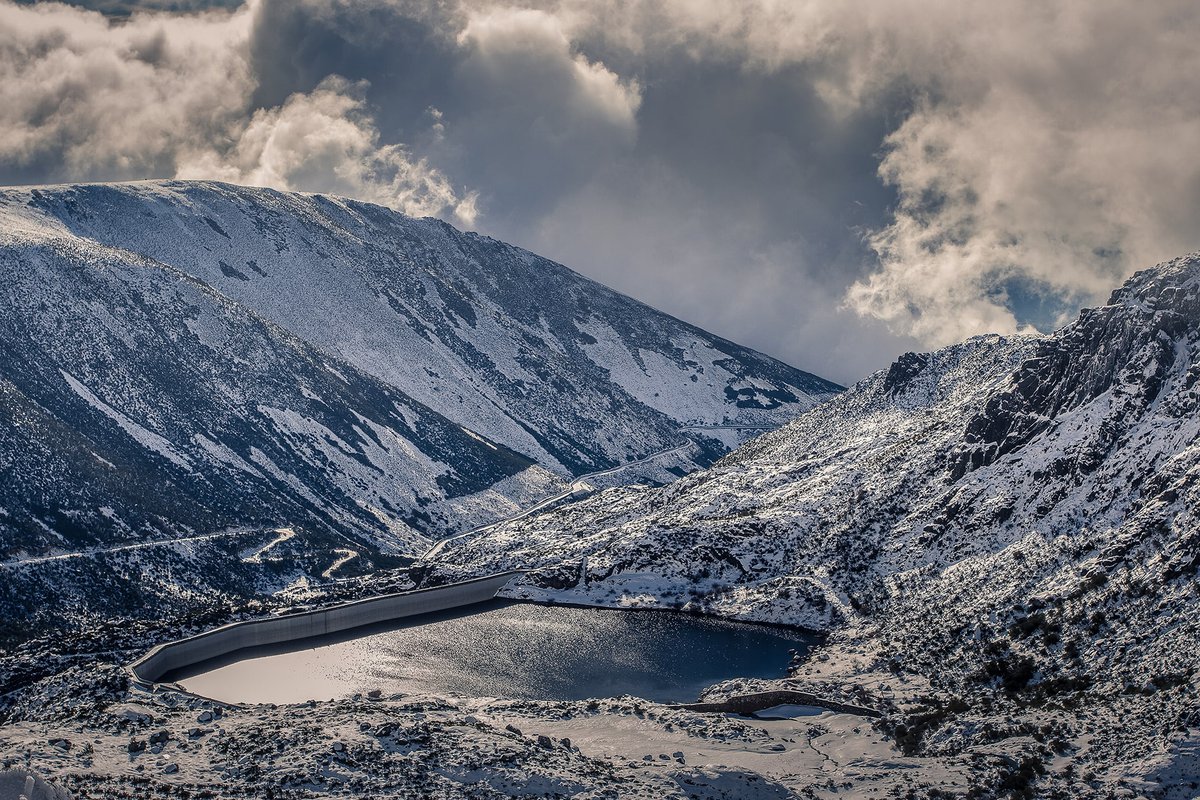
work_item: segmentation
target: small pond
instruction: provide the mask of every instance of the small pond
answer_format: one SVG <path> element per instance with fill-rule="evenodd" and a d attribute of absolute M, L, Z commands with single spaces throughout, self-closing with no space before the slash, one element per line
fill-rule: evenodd
<path fill-rule="evenodd" d="M 783 678 L 791 648 L 804 652 L 818 638 L 792 629 L 702 618 L 677 613 L 565 607 L 494 601 L 459 610 L 421 616 L 405 624 L 374 626 L 278 646 L 250 649 L 189 667 L 163 677 L 201 695 L 231 702 L 288 703 L 343 697 L 377 688 L 389 693 L 450 693 L 467 696 L 562 700 L 634 695 L 661 702 L 693 702 L 702 688 L 732 677 Z"/>

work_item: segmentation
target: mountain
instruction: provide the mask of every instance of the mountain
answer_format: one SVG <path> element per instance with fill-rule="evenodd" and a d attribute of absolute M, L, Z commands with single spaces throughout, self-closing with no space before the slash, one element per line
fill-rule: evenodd
<path fill-rule="evenodd" d="M 608 467 L 676 444 L 681 424 L 781 424 L 842 388 L 679 321 L 527 251 L 429 219 L 413 219 L 380 206 L 337 198 L 295 194 L 216 183 L 149 182 L 145 183 L 13 189 L 0 191 L 0 206 L 38 216 L 68 237 L 129 252 L 177 269 L 296 336 L 394 387 L 453 421 L 564 476 Z"/>
<path fill-rule="evenodd" d="M 626 606 L 673 607 L 731 617 L 797 624 L 832 632 L 830 643 L 796 678 L 827 687 L 854 685 L 891 711 L 892 733 L 909 752 L 1011 758 L 1013 781 L 1072 787 L 1062 797 L 1114 791 L 1133 776 L 1148 794 L 1196 771 L 1196 722 L 1200 717 L 1200 397 L 1200 253 L 1136 274 L 1101 307 L 1084 310 L 1076 321 L 1050 336 L 980 337 L 933 353 L 909 354 L 821 407 L 735 451 L 709 469 L 662 488 L 613 489 L 549 514 L 512 522 L 440 553 L 442 576 L 514 566 L 536 569 L 515 594 L 539 599 Z"/>
<path fill-rule="evenodd" d="M 7 208 L 0 229 L 0 491 L 0 595 L 7 623 L 60 611 L 58 605 L 98 605 L 112 611 L 115 594 L 136 608 L 163 582 L 180 591 L 236 586 L 260 588 L 262 560 L 247 557 L 274 536 L 270 527 L 293 525 L 310 563 L 301 558 L 272 583 L 323 571 L 337 546 L 376 556 L 421 551 L 432 534 L 470 522 L 538 495 L 559 482 L 529 459 L 464 429 L 398 390 L 314 348 L 172 267 L 47 228 L 39 216 Z M 50 601 L 68 583 L 78 590 Z"/>
<path fill-rule="evenodd" d="M 686 325 L 517 248 L 364 203 L 221 185 L 174 182 L 0 190 L 0 531 L 0 605 L 7 623 L 48 624 L 87 608 L 100 613 L 167 613 L 171 606 L 272 593 L 305 577 L 318 580 L 405 563 L 439 537 L 495 520 L 569 486 L 568 475 L 679 445 L 685 422 L 776 424 L 840 388 Z M 665 480 L 724 450 L 709 437 L 686 454 L 644 468 Z"/>

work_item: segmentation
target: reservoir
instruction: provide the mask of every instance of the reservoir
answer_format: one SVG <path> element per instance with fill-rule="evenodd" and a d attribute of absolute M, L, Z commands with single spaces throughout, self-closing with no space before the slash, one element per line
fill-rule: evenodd
<path fill-rule="evenodd" d="M 377 689 L 385 693 L 424 693 L 520 699 L 566 700 L 633 695 L 661 702 L 691 702 L 705 686 L 734 677 L 784 678 L 791 648 L 804 652 L 818 637 L 793 629 L 718 620 L 668 612 L 581 608 L 492 601 L 451 611 L 425 615 L 392 625 L 364 627 L 337 635 L 242 651 L 195 665 L 162 677 L 195 693 L 229 702 L 278 704 L 338 698 Z"/>

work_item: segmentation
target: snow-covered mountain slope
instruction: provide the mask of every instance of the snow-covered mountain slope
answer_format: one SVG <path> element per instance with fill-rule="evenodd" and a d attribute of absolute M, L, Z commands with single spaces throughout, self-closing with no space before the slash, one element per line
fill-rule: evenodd
<path fill-rule="evenodd" d="M 572 485 L 563 478 L 679 446 L 685 423 L 779 423 L 841 388 L 693 328 L 522 250 L 359 202 L 206 183 L 151 183 L 0 189 L 0 571 L 0 608 L 14 619 L 58 614 L 82 604 L 115 612 L 180 600 L 272 592 L 302 576 L 319 580 L 339 558 L 355 573 L 418 555 L 434 540 L 504 517 Z M 673 462 L 647 466 L 684 473 L 726 451 L 720 433 L 703 439 Z M 242 558 L 273 539 L 276 526 L 293 529 L 297 536 L 262 560 Z"/>
<path fill-rule="evenodd" d="M 533 495 L 557 482 L 527 458 L 458 425 L 396 389 L 320 351 L 172 267 L 129 252 L 82 240 L 48 224 L 42 215 L 8 207 L 0 220 L 0 501 L 0 559 L 200 535 L 232 527 L 289 524 L 390 554 L 421 550 L 432 535 L 476 523 L 478 513 L 461 514 L 455 500 L 478 508 L 477 497 L 498 485 L 522 501 L 521 481 L 535 485 Z"/>
<path fill-rule="evenodd" d="M 1076 322 L 1050 336 L 982 337 L 930 354 L 910 354 L 820 408 L 734 452 L 711 468 L 659 489 L 614 489 L 553 513 L 505 525 L 439 554 L 448 573 L 517 566 L 541 568 L 519 593 L 531 597 L 617 605 L 680 607 L 731 616 L 794 623 L 837 632 L 826 658 L 852 675 L 874 671 L 915 675 L 966 704 L 948 712 L 945 696 L 908 721 L 907 740 L 912 747 L 959 749 L 996 733 L 995 720 L 1005 705 L 1081 709 L 1062 723 L 1095 738 L 1088 756 L 1097 763 L 1150 759 L 1136 768 L 1157 769 L 1172 753 L 1172 734 L 1200 720 L 1200 413 L 1200 253 L 1136 274 L 1104 307 L 1084 310 Z M 985 696 L 992 716 L 971 707 Z"/>
<path fill-rule="evenodd" d="M 1034 344 L 1028 340 L 983 337 L 927 356 L 911 355 L 780 431 L 752 441 L 704 472 L 694 474 L 662 489 L 617 488 L 548 516 L 528 518 L 446 553 L 456 563 L 469 567 L 492 562 L 542 566 L 566 560 L 573 564 L 572 583 L 586 557 L 584 583 L 573 590 L 601 600 L 609 596 L 670 605 L 694 596 L 707 610 L 825 629 L 844 623 L 848 600 L 843 584 L 869 585 L 868 575 L 890 575 L 913 557 L 928 561 L 918 522 L 940 504 L 946 485 L 929 482 L 930 473 L 941 472 L 946 452 L 956 449 L 966 417 L 1002 387 Z M 902 384 L 895 376 L 909 363 L 922 366 Z"/>
<path fill-rule="evenodd" d="M 586 472 L 628 460 L 675 444 L 681 423 L 782 423 L 839 390 L 838 386 L 690 326 L 524 250 L 429 219 L 413 219 L 381 207 L 354 201 L 211 183 L 149 182 L 1 190 L 0 207 L 35 215 L 87 246 L 97 243 L 173 266 L 303 339 L 373 375 L 470 430 L 525 455 L 559 474 Z"/>

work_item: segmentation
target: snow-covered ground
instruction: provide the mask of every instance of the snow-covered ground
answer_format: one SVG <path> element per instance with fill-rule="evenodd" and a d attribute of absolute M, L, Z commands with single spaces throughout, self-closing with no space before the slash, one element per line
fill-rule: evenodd
<path fill-rule="evenodd" d="M 835 632 L 830 645 L 798 673 L 804 680 L 864 685 L 869 674 L 924 676 L 890 701 L 897 739 L 914 753 L 953 754 L 994 741 L 1031 741 L 1028 768 L 1048 786 L 1057 781 L 1083 792 L 1126 784 L 1164 787 L 1157 774 L 1186 756 L 1200 717 L 1200 588 L 1200 414 L 1200 260 L 1198 253 L 1137 274 L 1102 308 L 1084 310 L 1078 321 L 1049 336 L 981 337 L 928 354 L 911 354 L 798 420 L 741 448 L 712 467 L 659 489 L 617 488 L 546 514 L 502 524 L 440 556 L 446 578 L 519 566 L 533 571 L 508 591 L 518 598 L 624 607 L 675 608 L 736 618 L 797 624 Z"/>
<path fill-rule="evenodd" d="M 281 707 L 255 706 L 217 709 L 202 703 L 137 695 L 41 720 L 18 721 L 0 728 L 0 753 L 10 760 L 15 753 L 39 774 L 71 790 L 77 798 L 165 796 L 220 785 L 222 797 L 284 797 L 363 796 L 500 798 L 538 796 L 572 797 L 669 798 L 887 797 L 914 787 L 966 790 L 981 773 L 966 758 L 941 761 L 904 757 L 866 719 L 814 709 L 798 709 L 794 718 L 764 720 L 695 713 L 632 698 L 557 703 L 396 695 Z"/>
<path fill-rule="evenodd" d="M 562 476 L 618 463 L 666 446 L 680 423 L 756 422 L 777 425 L 836 392 L 840 387 L 676 320 L 529 252 L 428 219 L 413 219 L 381 207 L 349 200 L 203 182 L 153 181 L 126 184 L 27 188 L 0 190 L 0 213 L 17 238 L 66 241 L 97 250 L 112 248 L 185 273 L 254 313 L 397 389 L 487 440 L 505 445 Z M 224 335 L 218 318 L 198 316 L 189 325 L 204 342 L 219 346 Z"/>

